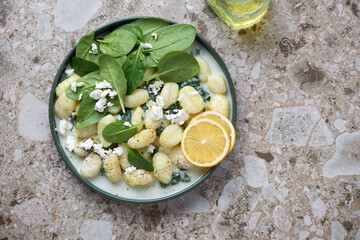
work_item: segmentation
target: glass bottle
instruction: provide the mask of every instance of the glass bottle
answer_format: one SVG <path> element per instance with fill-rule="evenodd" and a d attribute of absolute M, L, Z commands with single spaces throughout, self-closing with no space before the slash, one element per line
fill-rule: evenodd
<path fill-rule="evenodd" d="M 270 3 L 270 0 L 205 0 L 208 4 L 225 23 L 229 25 L 232 29 L 237 30 L 246 28 L 250 27 L 261 20 L 262 17 L 266 14 L 268 7 Z"/>

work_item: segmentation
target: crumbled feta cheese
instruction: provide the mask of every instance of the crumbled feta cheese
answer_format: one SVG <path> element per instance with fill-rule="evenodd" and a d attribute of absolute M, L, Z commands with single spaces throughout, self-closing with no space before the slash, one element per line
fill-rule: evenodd
<path fill-rule="evenodd" d="M 151 119 L 155 120 L 155 121 L 159 120 L 163 118 L 163 109 L 161 107 L 155 106 L 151 108 L 150 111 L 150 115 L 149 115 Z"/>
<path fill-rule="evenodd" d="M 198 95 L 198 91 L 194 91 L 190 93 L 189 96 L 193 96 Z"/>
<path fill-rule="evenodd" d="M 83 93 L 80 93 L 79 96 L 78 100 L 80 101 L 82 99 L 83 95 Z"/>
<path fill-rule="evenodd" d="M 98 48 L 96 44 L 94 43 L 92 43 L 91 48 L 92 49 L 88 52 L 91 54 L 95 54 L 94 55 L 98 54 Z"/>
<path fill-rule="evenodd" d="M 126 121 L 124 122 L 124 126 L 131 127 L 132 126 L 130 122 Z"/>
<path fill-rule="evenodd" d="M 106 98 L 101 98 L 96 102 L 95 106 L 95 110 L 99 112 L 103 112 L 106 107 L 106 102 L 107 102 Z"/>
<path fill-rule="evenodd" d="M 65 145 L 65 149 L 66 148 L 71 152 L 73 151 L 75 147 L 78 140 L 77 136 L 74 132 L 70 134 L 69 134 L 66 139 Z"/>
<path fill-rule="evenodd" d="M 101 98 L 105 98 L 107 95 L 111 93 L 111 90 L 110 89 L 106 89 L 106 90 L 102 92 L 100 96 Z"/>
<path fill-rule="evenodd" d="M 112 152 L 111 150 L 107 150 L 103 149 L 103 147 L 101 143 L 97 144 L 93 144 L 94 152 L 98 154 L 103 158 L 107 155 L 111 153 Z"/>
<path fill-rule="evenodd" d="M 115 96 L 117 96 L 117 92 L 115 91 L 111 91 L 109 94 L 110 99 L 114 99 Z"/>
<path fill-rule="evenodd" d="M 92 91 L 89 96 L 91 96 L 89 97 L 95 100 L 99 100 L 101 96 L 102 92 L 101 90 L 97 89 L 93 91 Z"/>
<path fill-rule="evenodd" d="M 137 170 L 137 168 L 133 166 L 132 166 L 130 167 L 129 167 L 125 169 L 125 174 L 124 172 L 125 176 L 127 174 L 129 174 Z"/>
<path fill-rule="evenodd" d="M 148 147 L 147 151 L 151 153 L 153 153 L 155 151 L 156 147 L 154 145 L 150 144 Z"/>
<path fill-rule="evenodd" d="M 107 107 L 110 107 L 114 105 L 112 102 L 107 102 Z"/>
<path fill-rule="evenodd" d="M 85 85 L 84 84 L 83 82 L 72 82 L 71 85 L 71 89 L 73 92 L 77 92 L 77 87 L 81 87 Z"/>
<path fill-rule="evenodd" d="M 66 71 L 65 69 L 65 74 L 70 77 L 70 76 L 74 75 L 74 69 L 67 69 Z"/>
<path fill-rule="evenodd" d="M 180 95 L 177 100 L 178 102 L 179 100 L 179 102 L 183 100 L 184 96 L 182 95 Z"/>
<path fill-rule="evenodd" d="M 88 139 L 84 142 L 81 142 L 80 145 L 80 147 L 85 149 L 86 150 L 90 150 L 94 143 L 92 139 Z"/>
<path fill-rule="evenodd" d="M 149 90 L 156 95 L 160 90 L 164 83 L 163 81 L 159 80 L 156 81 L 152 84 L 149 85 Z"/>
<path fill-rule="evenodd" d="M 146 49 L 151 49 L 154 47 L 149 43 L 140 43 L 140 47 Z"/>
<path fill-rule="evenodd" d="M 95 88 L 98 89 L 102 89 L 109 88 L 111 89 L 112 87 L 110 83 L 105 80 L 101 81 L 103 82 L 96 82 Z"/>
<path fill-rule="evenodd" d="M 113 153 L 117 155 L 117 156 L 121 156 L 123 153 L 123 149 L 120 147 L 115 148 L 113 149 Z"/>
<path fill-rule="evenodd" d="M 165 115 L 165 118 L 171 121 L 171 123 L 175 123 L 179 125 L 183 125 L 188 118 L 189 118 L 189 114 L 183 109 L 179 110 L 176 114 Z"/>
<path fill-rule="evenodd" d="M 119 114 L 115 116 L 116 121 L 118 121 L 122 120 L 122 118 L 120 114 Z"/>
<path fill-rule="evenodd" d="M 63 119 L 59 121 L 59 125 L 57 129 L 56 127 L 56 131 L 61 135 L 65 136 L 67 130 L 71 130 L 73 127 L 72 123 L 65 119 Z"/>
<path fill-rule="evenodd" d="M 157 96 L 156 99 L 156 105 L 161 108 L 163 108 L 165 105 L 164 100 L 162 96 Z"/>
<path fill-rule="evenodd" d="M 154 37 L 155 40 L 157 40 L 157 36 L 158 37 L 156 33 L 152 33 L 152 35 L 150 36 Z"/>

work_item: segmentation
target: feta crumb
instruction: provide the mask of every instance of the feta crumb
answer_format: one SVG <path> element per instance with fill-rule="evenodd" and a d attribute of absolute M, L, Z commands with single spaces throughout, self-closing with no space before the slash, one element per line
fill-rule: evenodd
<path fill-rule="evenodd" d="M 115 148 L 113 149 L 113 153 L 117 155 L 117 156 L 121 156 L 123 153 L 123 149 L 120 147 Z"/>
<path fill-rule="evenodd" d="M 130 122 L 126 121 L 124 122 L 124 126 L 131 127 L 132 126 Z"/>
<path fill-rule="evenodd" d="M 93 91 L 92 91 L 89 96 L 94 100 L 99 100 L 101 96 L 102 92 L 101 90 L 97 89 Z"/>
<path fill-rule="evenodd" d="M 152 84 L 149 85 L 149 90 L 156 95 L 160 90 L 164 83 L 163 81 L 159 80 L 156 81 Z"/>
<path fill-rule="evenodd" d="M 155 120 L 155 121 L 159 120 L 163 118 L 163 109 L 161 107 L 155 106 L 151 108 L 150 111 L 150 115 L 149 115 L 151 119 Z"/>
<path fill-rule="evenodd" d="M 157 40 L 157 36 L 158 37 L 156 33 L 152 33 L 152 35 L 150 36 L 154 37 L 155 40 Z"/>
<path fill-rule="evenodd" d="M 130 167 L 129 167 L 125 169 L 125 174 L 124 172 L 125 176 L 127 174 L 129 174 L 137 170 L 137 168 L 133 166 L 132 166 Z"/>
<path fill-rule="evenodd" d="M 115 91 L 111 91 L 109 94 L 110 99 L 114 99 L 115 96 L 117 96 L 117 92 Z"/>
<path fill-rule="evenodd" d="M 151 49 L 154 47 L 149 43 L 140 43 L 140 47 L 146 49 Z"/>
<path fill-rule="evenodd" d="M 95 88 L 98 89 L 102 89 L 109 88 L 111 89 L 112 87 L 110 83 L 105 80 L 101 81 L 103 82 L 96 82 Z"/>
<path fill-rule="evenodd" d="M 171 123 L 175 123 L 179 125 L 183 125 L 188 118 L 189 118 L 189 114 L 183 109 L 181 109 L 175 114 L 171 114 L 165 115 L 165 118 L 171 121 Z"/>
<path fill-rule="evenodd" d="M 105 98 L 111 91 L 110 89 L 106 89 L 106 90 L 102 92 L 100 96 L 101 98 Z"/>
<path fill-rule="evenodd" d="M 91 54 L 95 54 L 94 55 L 98 54 L 98 48 L 96 44 L 94 43 L 92 43 L 91 48 L 92 49 L 88 52 Z"/>
<path fill-rule="evenodd" d="M 107 102 L 107 107 L 110 107 L 114 105 L 112 102 Z"/>
<path fill-rule="evenodd" d="M 118 121 L 122 120 L 122 118 L 120 114 L 119 114 L 115 116 L 116 121 Z"/>
<path fill-rule="evenodd" d="M 103 147 L 101 143 L 97 144 L 93 144 L 94 152 L 98 154 L 103 158 L 107 155 L 111 153 L 112 152 L 111 150 L 107 150 L 103 149 Z"/>
<path fill-rule="evenodd" d="M 79 96 L 78 100 L 80 101 L 82 99 L 83 95 L 83 93 L 80 93 Z"/>
<path fill-rule="evenodd" d="M 65 69 L 65 74 L 70 77 L 70 76 L 74 75 L 74 69 L 67 69 L 66 71 Z"/>
<path fill-rule="evenodd" d="M 83 82 L 72 82 L 71 85 L 71 89 L 73 92 L 77 92 L 77 87 L 81 87 L 85 85 L 84 84 Z"/>
<path fill-rule="evenodd" d="M 177 100 L 178 102 L 179 100 L 179 102 L 183 100 L 184 96 L 182 95 L 180 95 Z"/>
<path fill-rule="evenodd" d="M 198 95 L 198 91 L 194 91 L 190 93 L 189 96 L 193 96 Z"/>
<path fill-rule="evenodd" d="M 156 99 L 156 105 L 161 108 L 163 108 L 165 105 L 164 100 L 162 96 L 157 96 Z"/>
<path fill-rule="evenodd" d="M 92 139 L 88 139 L 84 142 L 81 142 L 80 145 L 80 147 L 85 149 L 86 150 L 90 150 L 94 143 Z"/>
<path fill-rule="evenodd" d="M 73 126 L 72 123 L 65 119 L 63 119 L 59 121 L 59 125 L 57 129 L 56 130 L 59 134 L 65 136 L 67 130 L 71 130 Z"/>
<path fill-rule="evenodd" d="M 155 151 L 156 147 L 154 145 L 150 144 L 148 147 L 147 151 L 151 153 L 153 153 Z"/>
<path fill-rule="evenodd" d="M 66 139 L 65 145 L 65 149 L 66 148 L 71 152 L 73 151 L 75 147 L 78 140 L 77 136 L 73 131 L 72 134 L 69 134 Z"/>
<path fill-rule="evenodd" d="M 96 102 L 95 106 L 95 110 L 99 112 L 103 112 L 106 107 L 106 100 L 107 102 L 106 98 L 101 98 Z"/>

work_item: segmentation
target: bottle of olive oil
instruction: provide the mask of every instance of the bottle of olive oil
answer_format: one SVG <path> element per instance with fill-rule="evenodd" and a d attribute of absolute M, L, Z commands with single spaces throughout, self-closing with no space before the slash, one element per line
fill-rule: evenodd
<path fill-rule="evenodd" d="M 224 22 L 229 25 L 232 29 L 237 30 L 246 28 L 250 27 L 261 20 L 262 17 L 266 14 L 268 7 L 270 3 L 270 0 L 205 0 L 209 5 Z"/>

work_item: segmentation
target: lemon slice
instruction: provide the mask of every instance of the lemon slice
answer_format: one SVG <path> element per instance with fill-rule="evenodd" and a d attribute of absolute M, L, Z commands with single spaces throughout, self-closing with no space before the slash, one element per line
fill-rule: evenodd
<path fill-rule="evenodd" d="M 225 127 L 220 123 L 212 119 L 208 118 L 201 118 L 189 124 L 184 131 L 182 136 L 181 147 L 183 154 L 188 161 L 192 164 L 199 167 L 210 167 L 215 165 L 221 162 L 225 158 L 229 151 L 231 143 L 229 134 Z"/>
<path fill-rule="evenodd" d="M 191 120 L 190 124 L 198 119 L 203 118 L 209 118 L 217 121 L 224 125 L 227 130 L 229 133 L 231 141 L 230 151 L 232 150 L 235 144 L 236 136 L 235 128 L 229 119 L 223 115 L 217 112 L 211 111 L 205 111 L 207 112 L 203 112 L 197 115 Z"/>

